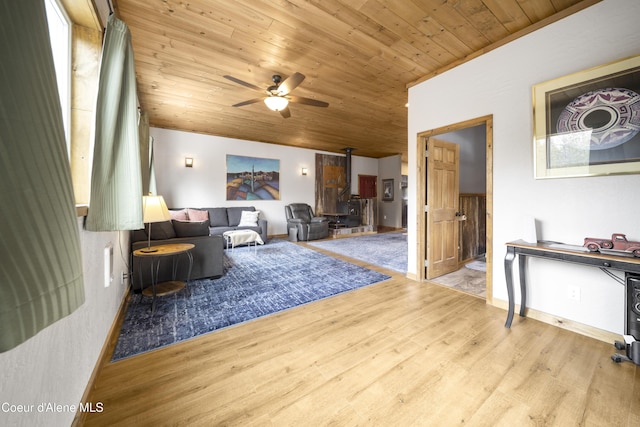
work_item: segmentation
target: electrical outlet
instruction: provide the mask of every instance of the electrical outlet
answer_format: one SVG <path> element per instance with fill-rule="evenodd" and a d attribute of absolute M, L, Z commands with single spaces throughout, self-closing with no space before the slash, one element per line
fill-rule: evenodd
<path fill-rule="evenodd" d="M 124 285 L 126 281 L 128 278 L 128 274 L 125 272 L 121 272 L 121 285 Z"/>
<path fill-rule="evenodd" d="M 569 285 L 568 290 L 568 298 L 571 300 L 576 301 L 580 301 L 581 294 L 580 289 L 581 288 L 575 285 Z"/>

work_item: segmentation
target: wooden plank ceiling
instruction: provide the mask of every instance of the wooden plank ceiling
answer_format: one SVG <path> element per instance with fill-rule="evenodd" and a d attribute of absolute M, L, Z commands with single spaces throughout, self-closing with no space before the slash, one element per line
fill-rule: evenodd
<path fill-rule="evenodd" d="M 116 15 L 128 24 L 132 34 L 139 98 L 142 109 L 149 112 L 151 126 L 342 153 L 345 147 L 355 147 L 354 155 L 378 158 L 398 154 L 407 159 L 407 86 L 428 78 L 542 26 L 594 4 L 597 0 L 224 0 L 116 0 L 114 6 Z M 241 107 L 231 105 L 266 94 L 235 83 L 222 76 L 230 75 L 264 89 L 273 84 L 271 78 L 275 73 L 285 78 L 297 71 L 307 77 L 291 94 L 328 102 L 327 108 L 290 103 L 291 118 L 284 118 L 260 102 Z"/>

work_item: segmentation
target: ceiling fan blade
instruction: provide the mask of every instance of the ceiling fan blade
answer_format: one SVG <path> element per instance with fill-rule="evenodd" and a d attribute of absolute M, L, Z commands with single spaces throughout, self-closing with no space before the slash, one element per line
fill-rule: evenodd
<path fill-rule="evenodd" d="M 283 118 L 287 118 L 291 117 L 291 115 L 290 111 L 288 107 L 287 107 L 282 110 L 279 111 Z"/>
<path fill-rule="evenodd" d="M 278 87 L 278 95 L 283 96 L 289 93 L 299 85 L 300 85 L 305 78 L 303 74 L 296 72 L 281 83 Z"/>
<path fill-rule="evenodd" d="M 234 107 L 239 107 L 256 103 L 260 102 L 265 98 L 263 97 L 261 98 L 257 98 L 249 100 L 232 105 Z"/>
<path fill-rule="evenodd" d="M 290 95 L 286 97 L 292 102 L 319 107 L 327 107 L 330 105 L 326 102 L 308 98 Z"/>
<path fill-rule="evenodd" d="M 265 90 L 264 89 L 247 82 L 241 80 L 229 75 L 224 75 L 223 77 L 229 80 L 241 85 L 249 88 L 252 89 L 263 92 Z"/>

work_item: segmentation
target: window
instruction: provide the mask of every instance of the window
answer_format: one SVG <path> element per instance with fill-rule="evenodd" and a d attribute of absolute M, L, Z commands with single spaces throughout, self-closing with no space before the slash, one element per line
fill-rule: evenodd
<path fill-rule="evenodd" d="M 44 0 L 49 30 L 50 39 L 53 55 L 54 65 L 56 72 L 56 77 L 62 112 L 68 155 L 70 155 L 70 113 L 71 87 L 70 83 L 71 79 L 71 22 L 65 11 L 58 0 Z"/>

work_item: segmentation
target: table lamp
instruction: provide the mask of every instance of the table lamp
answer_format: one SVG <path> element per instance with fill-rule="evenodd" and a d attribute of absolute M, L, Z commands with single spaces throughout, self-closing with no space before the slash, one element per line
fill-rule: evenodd
<path fill-rule="evenodd" d="M 158 195 L 149 195 L 147 196 L 143 196 L 143 222 L 149 224 L 148 235 L 148 247 L 140 250 L 141 252 L 148 253 L 156 252 L 158 250 L 150 246 L 151 228 L 151 223 L 156 222 L 162 222 L 171 220 L 171 217 L 163 197 Z"/>

